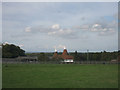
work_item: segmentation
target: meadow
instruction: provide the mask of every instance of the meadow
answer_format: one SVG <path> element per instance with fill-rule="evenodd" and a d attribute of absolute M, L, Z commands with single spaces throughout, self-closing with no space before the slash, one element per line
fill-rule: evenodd
<path fill-rule="evenodd" d="M 116 64 L 93 64 L 87 65 L 89 64 L 8 64 L 7 66 L 4 64 L 3 63 L 2 70 L 2 84 L 3 88 L 118 88 L 118 65 Z"/>

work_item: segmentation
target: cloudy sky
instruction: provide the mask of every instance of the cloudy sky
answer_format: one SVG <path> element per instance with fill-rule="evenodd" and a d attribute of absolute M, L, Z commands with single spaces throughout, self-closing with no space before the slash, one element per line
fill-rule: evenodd
<path fill-rule="evenodd" d="M 2 15 L 3 15 L 2 19 L 3 23 L 2 28 L 3 28 L 2 35 L 2 42 L 11 43 L 18 45 L 26 51 L 29 52 L 47 52 L 54 51 L 55 47 L 58 51 L 62 51 L 64 47 L 65 46 L 69 51 L 73 51 L 78 50 L 76 51 L 85 52 L 88 48 L 90 52 L 91 51 L 102 51 L 104 50 L 109 51 L 113 51 L 118 49 L 118 35 L 117 20 L 118 9 L 117 2 L 73 2 L 42 2 L 37 3 L 33 2 L 17 2 L 19 3 L 11 2 L 3 2 L 2 5 Z"/>

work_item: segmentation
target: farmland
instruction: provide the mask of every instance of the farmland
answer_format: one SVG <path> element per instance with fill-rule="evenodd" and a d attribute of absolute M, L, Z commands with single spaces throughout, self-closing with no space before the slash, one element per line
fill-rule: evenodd
<path fill-rule="evenodd" d="M 90 64 L 92 65 L 84 64 L 8 64 L 7 67 L 4 63 L 3 66 L 2 78 L 3 80 L 2 82 L 3 88 L 118 88 L 118 65 L 116 64 Z"/>

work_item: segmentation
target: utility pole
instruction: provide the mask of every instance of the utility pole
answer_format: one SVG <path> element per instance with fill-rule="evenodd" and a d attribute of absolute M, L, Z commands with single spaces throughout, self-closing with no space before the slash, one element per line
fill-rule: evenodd
<path fill-rule="evenodd" d="M 87 48 L 87 61 L 89 61 L 89 50 Z"/>

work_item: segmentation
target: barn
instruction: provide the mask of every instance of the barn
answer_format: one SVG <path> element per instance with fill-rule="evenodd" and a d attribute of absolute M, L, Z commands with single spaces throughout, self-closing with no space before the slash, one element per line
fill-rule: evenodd
<path fill-rule="evenodd" d="M 32 62 L 35 61 L 33 62 L 38 61 L 38 58 L 35 56 L 19 56 L 17 59 L 23 62 Z"/>
<path fill-rule="evenodd" d="M 61 63 L 62 62 L 69 63 L 73 63 L 74 57 L 68 54 L 67 50 L 68 49 L 64 48 L 62 55 L 59 55 L 56 49 L 53 56 L 54 59 L 62 59 Z"/>

